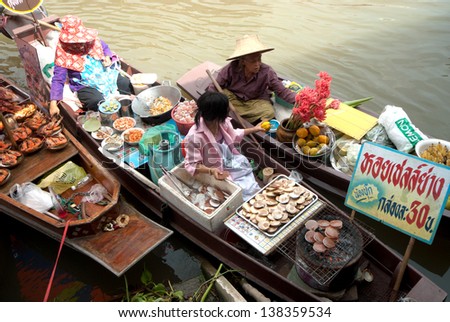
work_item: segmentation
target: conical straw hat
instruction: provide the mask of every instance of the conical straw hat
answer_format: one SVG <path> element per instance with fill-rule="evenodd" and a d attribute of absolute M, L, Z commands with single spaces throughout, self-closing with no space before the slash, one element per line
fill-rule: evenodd
<path fill-rule="evenodd" d="M 257 35 L 246 35 L 236 40 L 236 45 L 235 49 L 233 53 L 227 60 L 233 60 L 249 54 L 267 52 L 273 50 L 274 48 L 267 47 L 261 43 Z"/>

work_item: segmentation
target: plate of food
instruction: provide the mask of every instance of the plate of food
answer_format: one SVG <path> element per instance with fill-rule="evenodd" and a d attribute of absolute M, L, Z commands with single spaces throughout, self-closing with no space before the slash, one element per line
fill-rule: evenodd
<path fill-rule="evenodd" d="M 108 114 L 112 114 L 118 112 L 121 106 L 120 102 L 118 100 L 112 99 L 111 100 L 107 100 L 100 103 L 98 108 L 101 113 Z"/>
<path fill-rule="evenodd" d="M 120 150 L 122 147 L 124 143 L 124 142 L 120 135 L 116 134 L 114 134 L 104 139 L 101 144 L 102 148 L 110 152 L 114 152 Z"/>
<path fill-rule="evenodd" d="M 87 131 L 88 132 L 94 132 L 99 130 L 101 126 L 101 122 L 96 118 L 88 118 L 83 124 L 83 129 Z"/>
<path fill-rule="evenodd" d="M 8 141 L 2 140 L 0 140 L 0 152 L 6 150 L 10 149 L 12 145 L 12 143 Z"/>
<path fill-rule="evenodd" d="M 124 131 L 121 136 L 125 143 L 132 145 L 137 145 L 143 136 L 143 135 L 145 132 L 145 130 L 141 128 L 137 128 L 133 127 Z"/>
<path fill-rule="evenodd" d="M 92 137 L 97 140 L 102 140 L 112 135 L 114 131 L 113 128 L 106 126 L 101 126 L 97 131 L 91 132 Z"/>
<path fill-rule="evenodd" d="M 9 179 L 11 174 L 9 170 L 2 168 L 0 168 L 0 186 L 6 183 Z"/>
<path fill-rule="evenodd" d="M 134 118 L 130 117 L 120 117 L 113 122 L 113 128 L 118 131 L 121 132 L 133 127 L 136 125 L 136 121 Z"/>
<path fill-rule="evenodd" d="M 18 165 L 23 161 L 24 157 L 22 153 L 18 151 L 14 150 L 5 150 L 7 151 L 0 152 L 0 167 L 8 168 L 12 168 Z"/>
<path fill-rule="evenodd" d="M 66 136 L 62 133 L 58 133 L 57 135 L 51 136 L 46 138 L 45 140 L 45 144 L 48 150 L 59 150 L 65 148 L 68 144 L 69 142 Z"/>
<path fill-rule="evenodd" d="M 44 142 L 43 139 L 36 137 L 30 137 L 26 139 L 19 145 L 19 150 L 24 154 L 30 154 L 35 152 L 39 150 L 43 147 Z"/>

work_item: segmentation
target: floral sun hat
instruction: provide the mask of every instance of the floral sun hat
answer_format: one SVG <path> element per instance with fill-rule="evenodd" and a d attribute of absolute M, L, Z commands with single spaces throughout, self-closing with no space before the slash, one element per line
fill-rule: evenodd
<path fill-rule="evenodd" d="M 249 54 L 258 53 L 262 53 L 274 50 L 274 48 L 266 47 L 259 39 L 257 35 L 246 35 L 236 40 L 236 44 L 235 49 L 233 53 L 227 60 L 233 60 Z"/>
<path fill-rule="evenodd" d="M 102 60 L 105 58 L 101 42 L 97 36 L 98 32 L 96 30 L 84 27 L 80 18 L 69 15 L 60 19 L 62 26 L 55 54 L 55 65 L 81 72 L 84 68 L 85 60 L 84 56 L 87 54 L 97 60 Z"/>
<path fill-rule="evenodd" d="M 66 43 L 85 43 L 90 42 L 96 39 L 98 33 L 95 29 L 85 28 L 80 18 L 71 15 L 67 15 L 60 19 L 62 26 L 61 32 L 59 38 L 60 41 Z"/>

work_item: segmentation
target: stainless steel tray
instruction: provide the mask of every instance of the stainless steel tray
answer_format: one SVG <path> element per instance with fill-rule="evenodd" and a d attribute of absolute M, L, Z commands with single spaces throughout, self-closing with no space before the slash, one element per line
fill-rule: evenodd
<path fill-rule="evenodd" d="M 284 175 L 279 175 L 260 190 L 247 201 L 242 204 L 236 211 L 237 216 L 238 215 L 267 236 L 272 238 L 276 236 L 297 218 L 303 214 L 308 209 L 318 200 L 318 196 L 310 190 L 286 176 Z M 279 194 L 282 189 L 278 188 L 273 189 L 276 182 L 282 182 L 282 180 L 288 180 L 294 189 L 298 188 L 304 192 L 297 198 L 293 198 L 289 197 L 289 201 L 286 203 L 280 203 L 278 196 L 287 194 L 289 196 L 290 192 L 283 192 Z M 274 221 L 279 221 L 280 224 L 275 231 L 269 230 L 269 231 L 261 229 L 258 225 L 258 219 L 264 220 L 256 217 L 263 217 L 258 215 L 264 208 L 270 213 L 266 216 L 262 216 L 268 218 L 269 222 Z M 291 207 L 291 214 L 286 211 L 281 211 L 283 207 L 278 204 L 285 205 L 285 206 L 294 201 L 299 203 L 295 213 Z M 272 215 L 277 207 L 283 214 L 284 218 L 286 212 L 288 217 L 281 221 L 280 220 L 270 219 L 270 215 Z M 257 201 L 258 198 L 265 203 L 264 207 L 257 209 L 251 205 L 252 201 L 253 200 Z M 304 201 L 300 203 L 302 197 L 304 197 Z M 267 201 L 270 201 L 271 205 L 267 205 Z M 253 210 L 248 213 L 247 209 Z M 277 201 L 278 205 L 275 205 L 275 201 Z M 255 214 L 255 217 L 250 216 Z M 265 198 L 263 200 L 261 196 Z M 257 214 L 253 212 L 259 212 Z"/>

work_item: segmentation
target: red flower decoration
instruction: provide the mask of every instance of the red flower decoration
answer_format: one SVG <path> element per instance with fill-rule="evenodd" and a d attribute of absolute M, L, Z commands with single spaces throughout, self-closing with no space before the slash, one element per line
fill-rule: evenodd
<path fill-rule="evenodd" d="M 324 121 L 326 118 L 326 110 L 330 108 L 339 109 L 340 101 L 335 99 L 331 102 L 327 104 L 330 94 L 330 85 L 332 78 L 328 73 L 322 71 L 318 74 L 319 79 L 315 81 L 315 90 L 309 87 L 305 87 L 296 94 L 296 101 L 292 111 L 292 113 L 286 126 L 290 129 L 298 129 L 303 123 L 308 122 L 313 118 L 317 119 L 319 121 Z"/>

